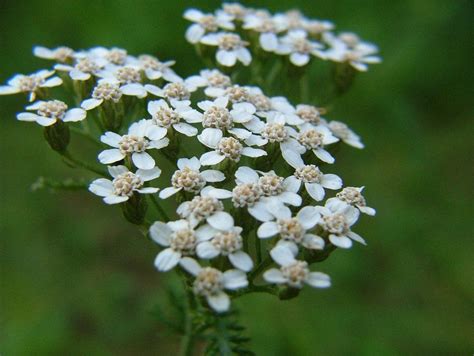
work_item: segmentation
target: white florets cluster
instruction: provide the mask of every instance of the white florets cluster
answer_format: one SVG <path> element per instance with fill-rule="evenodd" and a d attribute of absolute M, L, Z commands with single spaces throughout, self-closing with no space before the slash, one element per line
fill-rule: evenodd
<path fill-rule="evenodd" d="M 230 298 L 224 291 L 248 287 L 247 273 L 260 268 L 261 255 L 260 243 L 264 244 L 264 255 L 280 266 L 266 271 L 262 276 L 266 282 L 299 289 L 305 284 L 321 288 L 330 286 L 330 278 L 322 272 L 311 272 L 306 256 L 331 247 L 350 248 L 353 241 L 366 242 L 351 229 L 361 214 L 374 215 L 375 210 L 367 206 L 360 187 L 344 187 L 338 175 L 325 173 L 324 164 L 334 164 L 333 148 L 343 142 L 357 148 L 364 148 L 360 138 L 345 123 L 323 119 L 325 110 L 306 103 L 296 104 L 283 97 L 270 97 L 260 87 L 238 85 L 227 75 L 216 69 L 207 69 L 187 78 L 181 78 L 170 67 L 174 62 L 162 62 L 150 55 L 132 56 L 122 49 L 97 47 L 86 51 L 77 51 L 64 47 L 53 49 L 38 47 L 34 51 L 37 56 L 58 62 L 53 68 L 64 78 L 52 77 L 54 71 L 40 71 L 29 76 L 16 76 L 0 89 L 0 94 L 27 92 L 32 100 L 45 89 L 69 81 L 77 91 L 82 108 L 69 109 L 67 104 L 58 100 L 41 100 L 27 107 L 29 111 L 18 115 L 19 120 L 34 121 L 44 126 L 80 121 L 86 119 L 86 111 L 98 110 L 88 121 L 95 121 L 102 147 L 96 160 L 106 166 L 111 177 L 95 179 L 88 189 L 109 204 L 123 204 L 124 212 L 135 209 L 144 199 L 141 194 L 149 194 L 161 215 L 161 220 L 148 225 L 151 238 L 163 248 L 154 261 L 159 271 L 168 271 L 179 265 L 195 277 L 193 291 L 204 298 L 215 311 L 222 312 L 229 310 Z M 195 23 L 188 30 L 186 36 L 190 42 L 218 46 L 217 59 L 223 66 L 233 66 L 237 60 L 249 65 L 252 57 L 247 47 L 250 43 L 231 31 L 243 28 L 243 33 L 258 32 L 261 49 L 289 57 L 292 63 L 299 66 L 307 64 L 311 56 L 349 63 L 358 70 L 366 70 L 366 64 L 378 61 L 373 55 L 378 49 L 352 34 L 333 35 L 331 22 L 308 19 L 298 12 L 273 15 L 265 11 L 246 8 L 237 4 L 225 4 L 215 14 L 204 14 L 196 10 L 188 10 L 184 16 Z M 324 204 L 320 204 L 330 190 L 336 192 Z M 141 116 L 125 111 L 132 106 Z M 165 159 L 169 165 L 162 171 Z M 173 208 L 160 209 L 161 204 Z M 159 177 L 159 183 L 149 183 Z M 146 225 L 148 220 L 142 219 L 140 223 Z M 250 243 L 259 245 L 249 249 Z"/>
<path fill-rule="evenodd" d="M 260 50 L 280 56 L 287 56 L 292 64 L 296 66 L 305 66 L 314 58 L 341 63 L 346 63 L 359 71 L 368 71 L 368 64 L 379 63 L 381 58 L 377 56 L 378 49 L 375 45 L 361 40 L 356 34 L 349 32 L 334 33 L 335 25 L 329 21 L 308 18 L 299 11 L 293 10 L 283 13 L 272 14 L 268 10 L 251 8 L 235 3 L 225 4 L 213 13 L 206 14 L 196 9 L 189 9 L 184 14 L 184 18 L 194 23 L 188 27 L 185 37 L 188 42 L 200 46 L 213 46 L 218 48 L 215 55 L 218 63 L 224 66 L 231 67 L 239 61 L 247 66 L 252 62 L 252 51 L 256 56 Z"/>

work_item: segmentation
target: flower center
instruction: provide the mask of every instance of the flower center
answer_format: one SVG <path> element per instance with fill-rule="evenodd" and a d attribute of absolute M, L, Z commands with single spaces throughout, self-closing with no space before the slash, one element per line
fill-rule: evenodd
<path fill-rule="evenodd" d="M 249 183 L 245 184 L 240 184 L 235 187 L 232 192 L 232 201 L 235 207 L 239 207 L 252 206 L 257 202 L 263 193 L 259 185 L 254 183 Z"/>
<path fill-rule="evenodd" d="M 131 67 L 122 67 L 117 70 L 116 75 L 117 79 L 122 83 L 128 84 L 131 83 L 138 83 L 142 80 L 140 72 L 136 69 Z"/>
<path fill-rule="evenodd" d="M 322 218 L 323 222 L 323 226 L 325 230 L 332 234 L 341 235 L 345 233 L 349 230 L 349 224 L 348 224 L 344 215 L 340 213 L 335 213 L 335 214 L 323 216 Z"/>
<path fill-rule="evenodd" d="M 144 182 L 140 177 L 136 175 L 131 172 L 127 172 L 118 176 L 113 180 L 114 194 L 120 196 L 133 196 L 133 191 L 139 189 L 143 186 Z"/>
<path fill-rule="evenodd" d="M 339 39 L 344 42 L 344 43 L 350 47 L 355 47 L 360 43 L 360 39 L 356 34 L 347 32 L 346 33 L 342 33 L 339 35 Z"/>
<path fill-rule="evenodd" d="M 214 72 L 210 75 L 209 75 L 207 79 L 211 87 L 225 88 L 231 85 L 231 81 L 230 77 L 219 72 Z"/>
<path fill-rule="evenodd" d="M 189 205 L 189 213 L 182 217 L 187 217 L 192 214 L 196 219 L 200 221 L 205 219 L 213 214 L 218 211 L 222 211 L 224 208 L 222 202 L 217 199 L 212 197 L 202 196 L 195 196 L 191 201 Z"/>
<path fill-rule="evenodd" d="M 124 64 L 127 57 L 127 53 L 128 52 L 123 49 L 114 48 L 109 51 L 106 56 L 106 59 L 110 62 L 117 65 L 121 65 Z"/>
<path fill-rule="evenodd" d="M 365 199 L 357 188 L 351 187 L 346 187 L 340 192 L 336 194 L 336 197 L 345 202 L 352 205 L 362 206 L 366 206 L 366 202 Z"/>
<path fill-rule="evenodd" d="M 291 218 L 289 219 L 279 219 L 277 222 L 280 236 L 285 240 L 289 240 L 298 243 L 302 241 L 305 231 L 301 225 L 297 218 Z"/>
<path fill-rule="evenodd" d="M 298 141 L 307 149 L 315 149 L 319 148 L 323 146 L 323 141 L 324 135 L 319 132 L 313 129 L 310 129 L 299 133 L 298 137 Z"/>
<path fill-rule="evenodd" d="M 204 114 L 203 119 L 203 126 L 207 128 L 211 128 L 228 129 L 233 126 L 233 121 L 229 111 L 225 108 L 215 106 L 211 106 Z"/>
<path fill-rule="evenodd" d="M 274 22 L 270 19 L 263 19 L 261 23 L 255 28 L 255 31 L 264 33 L 271 32 L 276 32 L 276 28 Z"/>
<path fill-rule="evenodd" d="M 272 196 L 277 195 L 283 192 L 283 184 L 284 178 L 271 173 L 270 174 L 266 174 L 263 176 L 259 178 L 259 182 L 258 183 L 265 196 Z"/>
<path fill-rule="evenodd" d="M 200 174 L 200 172 L 192 169 L 188 167 L 183 168 L 185 169 L 175 171 L 173 175 L 171 180 L 172 184 L 175 188 L 181 188 L 185 190 L 185 191 L 197 193 L 204 187 L 206 183 L 204 179 Z"/>
<path fill-rule="evenodd" d="M 101 99 L 107 101 L 111 100 L 116 103 L 121 99 L 122 93 L 120 90 L 119 86 L 115 84 L 104 82 L 106 83 L 99 83 L 94 89 L 92 95 L 93 98 L 97 99 Z"/>
<path fill-rule="evenodd" d="M 232 137 L 225 137 L 220 140 L 220 141 L 217 148 L 218 151 L 227 158 L 237 162 L 240 160 L 241 152 L 243 148 L 242 144 L 236 139 Z"/>
<path fill-rule="evenodd" d="M 50 118 L 61 119 L 63 118 L 68 107 L 64 102 L 57 100 L 51 100 L 53 101 L 42 102 L 39 106 L 37 111 L 38 115 Z"/>
<path fill-rule="evenodd" d="M 74 56 L 74 52 L 71 48 L 65 47 L 59 47 L 54 50 L 54 59 L 60 62 L 66 62 Z"/>
<path fill-rule="evenodd" d="M 195 294 L 203 296 L 209 296 L 214 295 L 218 293 L 223 290 L 222 272 L 214 268 L 210 267 L 203 267 L 197 276 L 194 282 L 193 287 Z"/>
<path fill-rule="evenodd" d="M 189 229 L 183 229 L 172 233 L 171 238 L 170 247 L 177 252 L 179 252 L 185 255 L 190 255 L 194 254 L 195 249 L 197 241 L 193 230 Z"/>
<path fill-rule="evenodd" d="M 247 13 L 247 9 L 241 5 L 236 3 L 228 4 L 230 3 L 224 3 L 223 8 L 224 12 L 231 15 L 238 19 L 242 19 Z"/>
<path fill-rule="evenodd" d="M 347 125 L 341 122 L 337 121 L 332 121 L 329 123 L 329 127 L 334 134 L 339 137 L 345 139 L 349 137 L 350 135 L 350 131 Z"/>
<path fill-rule="evenodd" d="M 307 122 L 316 124 L 320 123 L 320 114 L 319 110 L 315 107 L 311 105 L 299 105 L 297 110 L 296 113 L 300 118 Z"/>
<path fill-rule="evenodd" d="M 309 270 L 307 262 L 303 261 L 296 261 L 289 265 L 281 267 L 281 271 L 283 275 L 287 280 L 288 285 L 292 287 L 298 288 L 302 287 L 304 282 L 307 278 L 309 274 Z"/>
<path fill-rule="evenodd" d="M 143 137 L 141 137 L 133 135 L 124 135 L 120 141 L 119 143 L 119 147 L 120 151 L 124 154 L 128 154 L 136 152 L 144 152 L 147 148 L 149 144 L 148 140 L 147 140 Z"/>
<path fill-rule="evenodd" d="M 293 43 L 294 49 L 298 52 L 306 54 L 309 54 L 313 49 L 313 47 L 311 43 L 307 40 L 302 38 L 297 38 Z"/>
<path fill-rule="evenodd" d="M 271 110 L 272 106 L 270 99 L 266 96 L 262 94 L 258 94 L 251 96 L 250 101 L 251 99 L 252 104 L 260 111 L 267 111 Z"/>
<path fill-rule="evenodd" d="M 140 55 L 138 58 L 141 63 L 142 67 L 145 69 L 158 70 L 161 68 L 162 64 L 162 63 L 152 56 L 148 55 Z"/>
<path fill-rule="evenodd" d="M 266 139 L 271 143 L 276 142 L 282 142 L 286 140 L 287 139 L 289 135 L 284 125 L 283 124 L 275 123 L 267 123 L 261 133 L 261 136 Z"/>
<path fill-rule="evenodd" d="M 244 46 L 245 44 L 238 35 L 228 33 L 230 34 L 225 34 L 220 37 L 218 41 L 219 48 L 228 51 L 236 50 L 237 49 Z"/>
<path fill-rule="evenodd" d="M 180 117 L 178 113 L 174 110 L 168 108 L 160 107 L 158 111 L 155 114 L 153 118 L 154 123 L 158 125 L 158 126 L 162 126 L 166 128 L 168 128 L 174 124 L 176 124 L 180 122 Z"/>
<path fill-rule="evenodd" d="M 76 69 L 84 73 L 92 73 L 96 72 L 99 68 L 96 63 L 95 63 L 91 60 L 88 58 L 81 58 L 75 66 Z"/>
<path fill-rule="evenodd" d="M 204 15 L 199 21 L 202 27 L 206 29 L 206 31 L 210 32 L 214 32 L 218 30 L 218 25 L 215 17 L 211 15 Z"/>
<path fill-rule="evenodd" d="M 305 166 L 297 168 L 295 171 L 295 177 L 301 180 L 305 183 L 320 183 L 322 177 L 322 173 L 318 167 L 314 165 L 305 165 Z"/>
<path fill-rule="evenodd" d="M 169 99 L 186 100 L 190 98 L 190 93 L 188 89 L 181 83 L 170 83 L 165 86 L 164 91 L 164 95 Z"/>
<path fill-rule="evenodd" d="M 21 76 L 19 80 L 18 85 L 19 89 L 24 92 L 31 92 L 35 91 L 36 88 L 44 82 L 44 79 L 35 75 L 32 75 L 28 76 Z"/>
<path fill-rule="evenodd" d="M 223 255 L 227 255 L 237 251 L 242 248 L 242 239 L 241 235 L 236 233 L 232 231 L 225 232 L 219 232 L 213 237 L 212 243 L 216 248 L 220 250 Z"/>
<path fill-rule="evenodd" d="M 229 87 L 226 91 L 226 93 L 229 99 L 232 103 L 246 102 L 250 100 L 250 96 L 248 90 L 244 88 L 237 86 L 231 86 L 233 87 Z"/>

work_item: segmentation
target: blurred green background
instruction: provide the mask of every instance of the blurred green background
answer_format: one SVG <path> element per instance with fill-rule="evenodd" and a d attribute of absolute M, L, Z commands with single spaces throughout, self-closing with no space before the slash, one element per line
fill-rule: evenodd
<path fill-rule="evenodd" d="M 358 245 L 348 251 L 338 251 L 318 268 L 333 276 L 333 288 L 323 291 L 305 289 L 300 298 L 283 303 L 266 296 L 248 296 L 237 303 L 257 355 L 466 355 L 474 353 L 474 308 L 472 202 L 473 42 L 472 1 L 450 0 L 363 1 L 347 0 L 243 2 L 248 5 L 282 11 L 296 7 L 313 17 L 334 20 L 340 30 L 351 30 L 380 45 L 384 63 L 370 68 L 369 73 L 358 77 L 353 90 L 339 101 L 329 118 L 345 121 L 361 134 L 367 147 L 365 151 L 342 149 L 335 172 L 351 185 L 365 184 L 369 204 L 377 208 L 377 218 L 363 218 L 357 229 L 368 241 L 368 247 Z M 14 114 L 23 107 L 23 97 L 0 97 L 1 131 L 1 227 L 0 354 L 5 355 L 172 355 L 178 339 L 169 336 L 149 313 L 163 292 L 161 285 L 174 277 L 155 272 L 152 262 L 158 249 L 122 219 L 117 209 L 107 207 L 91 194 L 32 192 L 28 189 L 38 176 L 67 177 L 72 174 L 48 148 L 37 125 L 16 122 Z M 0 3 L 0 79 L 2 83 L 14 73 L 33 71 L 46 63 L 30 55 L 33 44 L 51 46 L 66 45 L 77 49 L 100 45 L 125 47 L 131 54 L 152 53 L 164 59 L 176 58 L 178 74 L 192 74 L 201 64 L 183 37 L 187 23 L 180 17 L 185 8 L 198 3 L 189 1 L 77 0 L 73 1 L 5 0 Z M 220 5 L 218 1 L 199 1 L 199 7 L 210 10 Z"/>

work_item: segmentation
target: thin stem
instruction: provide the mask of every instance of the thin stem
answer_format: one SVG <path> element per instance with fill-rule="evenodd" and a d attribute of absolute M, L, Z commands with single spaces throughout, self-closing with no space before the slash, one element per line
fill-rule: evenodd
<path fill-rule="evenodd" d="M 191 356 L 193 350 L 194 338 L 192 318 L 192 309 L 194 306 L 194 297 L 193 293 L 190 288 L 187 284 L 184 277 L 184 286 L 186 294 L 186 301 L 184 313 L 185 313 L 184 328 L 184 334 L 181 340 L 180 349 L 180 356 Z"/>
<path fill-rule="evenodd" d="M 87 170 L 93 173 L 98 174 L 104 177 L 108 177 L 108 175 L 102 170 L 92 166 L 91 165 L 76 158 L 72 156 L 70 152 L 66 151 L 61 153 L 62 157 L 67 161 L 72 164 Z"/>
<path fill-rule="evenodd" d="M 170 221 L 170 218 L 166 212 L 160 204 L 154 194 L 149 194 L 149 196 L 158 213 L 162 216 L 160 217 L 166 221 Z"/>

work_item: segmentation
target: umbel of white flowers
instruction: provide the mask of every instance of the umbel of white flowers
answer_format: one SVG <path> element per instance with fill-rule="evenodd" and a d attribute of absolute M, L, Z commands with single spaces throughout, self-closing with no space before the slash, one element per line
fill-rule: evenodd
<path fill-rule="evenodd" d="M 35 122 L 44 127 L 47 140 L 68 162 L 90 170 L 90 166 L 73 158 L 69 151 L 69 128 L 82 135 L 97 134 L 92 139 L 102 146 L 95 163 L 104 164 L 108 171 L 91 168 L 104 176 L 89 183 L 89 190 L 102 198 L 105 203 L 121 205 L 128 220 L 146 227 L 158 250 L 155 265 L 160 272 L 182 267 L 193 279 L 192 290 L 217 312 L 226 312 L 230 306 L 230 296 L 237 290 L 249 290 L 264 283 L 274 284 L 280 288 L 301 289 L 305 284 L 318 288 L 330 287 L 331 282 L 327 274 L 310 270 L 313 256 L 336 248 L 349 249 L 354 241 L 365 244 L 364 239 L 352 230 L 362 214 L 375 215 L 375 210 L 367 205 L 361 187 L 345 186 L 338 174 L 334 148 L 344 143 L 359 149 L 364 147 L 359 136 L 344 123 L 323 118 L 324 111 L 310 103 L 295 103 L 282 96 L 271 97 L 260 86 L 235 84 L 228 75 L 217 69 L 207 69 L 185 79 L 172 70 L 173 61 L 164 62 L 150 55 L 133 56 L 123 49 L 98 47 L 78 52 L 64 46 L 53 49 L 37 47 L 33 50 L 36 56 L 56 62 L 52 69 L 41 70 L 30 75 L 17 75 L 0 88 L 0 94 L 26 93 L 31 103 L 17 118 L 22 121 Z M 297 12 L 271 14 L 267 11 L 246 8 L 237 4 L 225 4 L 213 14 L 206 14 L 194 9 L 186 11 L 185 18 L 193 22 L 185 35 L 189 42 L 204 46 L 217 46 L 216 61 L 227 68 L 239 61 L 250 66 L 253 54 L 247 48 L 250 42 L 233 31 L 258 38 L 257 44 L 262 50 L 278 56 L 288 56 L 292 65 L 303 66 L 315 59 L 343 62 L 360 71 L 366 71 L 368 63 L 378 63 L 377 48 L 350 33 L 335 34 L 333 23 L 310 19 Z M 76 88 L 74 94 L 81 104 L 76 108 L 54 98 L 52 88 L 63 84 Z M 147 198 L 157 207 L 158 217 L 147 210 Z M 129 108 L 141 108 L 139 116 Z M 167 169 L 162 169 L 165 159 L 168 163 Z"/>

